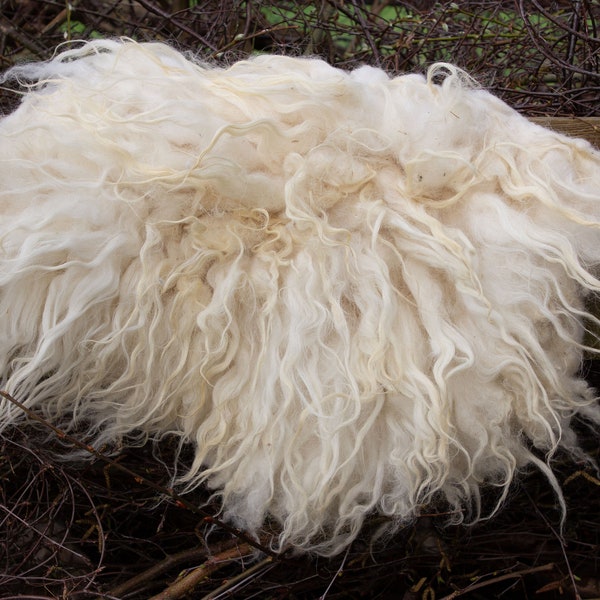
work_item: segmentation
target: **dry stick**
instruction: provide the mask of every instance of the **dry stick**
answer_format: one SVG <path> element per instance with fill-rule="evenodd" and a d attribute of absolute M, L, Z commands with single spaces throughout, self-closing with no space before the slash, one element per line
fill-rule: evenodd
<path fill-rule="evenodd" d="M 228 525 L 218 518 L 213 516 L 207 511 L 191 503 L 172 489 L 160 485 L 140 475 L 87 444 L 68 434 L 44 419 L 28 408 L 5 391 L 0 390 L 0 395 L 24 412 L 29 418 L 49 428 L 60 438 L 98 458 L 120 471 L 132 477 L 136 482 L 167 496 L 174 500 L 180 506 L 200 515 L 207 521 L 215 524 L 227 532 L 244 541 L 249 545 L 274 558 L 279 555 L 266 546 L 250 537 L 246 532 Z"/>
<path fill-rule="evenodd" d="M 249 568 L 225 581 L 222 585 L 201 598 L 201 600 L 213 600 L 225 591 L 232 590 L 232 588 L 237 588 L 239 582 L 250 578 L 250 576 L 260 570 L 265 568 L 274 561 L 271 557 L 268 557 Z"/>
<path fill-rule="evenodd" d="M 306 47 L 303 53 L 306 56 L 312 56 L 314 53 L 319 51 L 319 46 L 321 46 L 327 37 L 325 27 L 326 23 L 335 16 L 336 9 L 335 5 L 327 4 L 322 0 L 321 5 L 317 13 L 317 20 L 310 36 Z M 331 48 L 329 46 L 328 53 L 331 53 Z"/>
<path fill-rule="evenodd" d="M 553 53 L 547 43 L 540 38 L 531 22 L 529 21 L 528 12 L 524 6 L 524 0 L 518 0 L 518 6 L 530 39 L 540 53 L 552 63 L 560 66 L 570 72 L 574 72 L 593 77 L 597 77 L 597 73 L 589 70 L 578 67 L 574 64 L 570 64 Z M 534 0 L 534 4 L 538 7 L 540 6 L 538 2 Z"/>
<path fill-rule="evenodd" d="M 240 558 L 245 554 L 251 552 L 251 546 L 246 543 L 238 547 L 237 546 L 214 556 L 199 567 L 194 569 L 171 585 L 160 593 L 150 598 L 149 600 L 176 600 L 190 592 L 204 579 L 214 572 L 234 559 Z"/>
<path fill-rule="evenodd" d="M 600 117 L 529 117 L 530 121 L 568 136 L 581 138 L 585 139 L 593 145 L 600 149 Z"/>
<path fill-rule="evenodd" d="M 334 583 L 340 577 L 342 573 L 348 557 L 350 549 L 350 547 L 348 547 L 345 553 L 344 557 L 339 566 L 339 567 L 334 575 L 331 579 L 325 591 L 319 598 L 319 600 L 325 600 L 326 597 Z"/>
<path fill-rule="evenodd" d="M 50 536 L 46 534 L 44 530 L 36 528 L 26 520 L 22 518 L 8 507 L 6 506 L 2 506 L 2 510 L 8 517 L 36 534 L 42 540 L 57 548 L 61 551 L 66 552 L 74 556 L 83 562 L 89 563 L 89 559 L 78 552 L 64 545 L 63 541 L 54 539 Z M 46 528 L 46 532 L 51 524 L 50 520 Z M 28 554 L 27 556 L 31 554 L 33 550 L 27 550 Z"/>
<path fill-rule="evenodd" d="M 219 555 L 224 552 L 228 551 L 237 546 L 237 541 L 228 540 L 211 546 L 210 550 L 204 547 L 187 550 L 174 554 L 170 555 L 151 567 L 112 589 L 107 593 L 111 597 L 119 598 L 125 594 L 135 590 L 139 586 L 154 580 L 160 575 L 183 563 L 206 559 L 209 553 Z M 257 567 L 273 562 L 273 558 L 269 556 L 240 575 L 227 581 L 224 585 L 219 588 L 227 589 L 236 583 L 238 577 L 244 577 L 257 570 Z"/>
<path fill-rule="evenodd" d="M 44 35 L 53 32 L 56 28 L 64 23 L 67 19 L 68 13 L 75 11 L 80 3 L 80 0 L 72 0 L 69 2 L 69 6 L 63 9 L 47 24 L 42 28 L 41 34 Z"/>
<path fill-rule="evenodd" d="M 487 586 L 511 579 L 520 578 L 524 576 L 541 572 L 554 570 L 555 566 L 554 562 L 547 564 L 509 573 L 482 581 L 480 580 L 475 583 L 464 588 L 456 591 L 440 599 L 443 600 L 452 600 L 457 597 L 462 595 Z"/>
<path fill-rule="evenodd" d="M 35 55 L 39 57 L 43 57 L 45 53 L 44 48 L 41 46 L 27 35 L 20 29 L 14 26 L 10 20 L 0 13 L 0 33 L 13 39 L 19 43 Z"/>
<path fill-rule="evenodd" d="M 121 597 L 141 585 L 153 580 L 160 575 L 182 563 L 195 560 L 205 559 L 208 551 L 204 548 L 195 548 L 190 550 L 186 550 L 169 556 L 151 567 L 112 589 L 108 592 L 108 596 Z"/>
<path fill-rule="evenodd" d="M 377 66 L 381 67 L 381 62 L 380 55 L 379 51 L 372 37 L 367 24 L 362 13 L 361 8 L 357 4 L 356 0 L 351 0 L 355 15 L 359 23 L 374 57 Z"/>
<path fill-rule="evenodd" d="M 218 51 L 217 47 L 215 46 L 198 33 L 177 19 L 173 18 L 171 14 L 163 10 L 148 0 L 138 0 L 141 5 L 150 12 L 157 15 L 176 26 L 176 27 L 192 36 L 197 40 L 209 48 L 214 52 Z"/>
<path fill-rule="evenodd" d="M 555 537 L 559 544 L 564 558 L 570 580 L 576 600 L 582 600 L 578 590 L 574 575 L 572 571 L 569 559 L 566 552 L 566 543 L 562 535 L 559 535 L 558 533 L 546 517 L 533 500 L 526 488 L 525 493 L 537 513 L 542 519 Z"/>
<path fill-rule="evenodd" d="M 269 34 L 278 31 L 297 29 L 293 26 L 284 24 L 280 24 L 251 33 L 245 34 L 240 34 L 240 37 L 236 36 L 229 42 L 216 51 L 215 51 L 210 54 L 210 58 L 218 58 L 222 54 L 231 48 L 241 43 L 261 36 L 265 34 Z"/>

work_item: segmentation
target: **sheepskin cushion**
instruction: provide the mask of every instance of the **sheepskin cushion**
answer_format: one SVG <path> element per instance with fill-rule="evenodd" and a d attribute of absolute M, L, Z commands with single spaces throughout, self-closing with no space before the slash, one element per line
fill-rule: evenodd
<path fill-rule="evenodd" d="M 559 446 L 579 452 L 571 421 L 577 413 L 597 425 L 600 411 L 591 390 L 577 374 L 584 349 L 584 330 L 594 318 L 585 312 L 585 297 L 600 288 L 596 270 L 600 257 L 600 155 L 589 145 L 535 126 L 449 65 L 435 65 L 427 74 L 393 78 L 368 66 L 347 74 L 319 60 L 261 56 L 222 69 L 190 59 L 164 45 L 97 40 L 63 52 L 49 62 L 19 66 L 4 76 L 24 86 L 22 105 L 0 123 L 0 387 L 49 419 L 87 428 L 98 443 L 176 435 L 195 446 L 195 461 L 178 482 L 189 490 L 204 483 L 221 499 L 225 518 L 255 534 L 268 518 L 281 529 L 274 545 L 327 554 L 339 553 L 356 535 L 371 512 L 389 516 L 391 525 L 408 521 L 427 502 L 443 500 L 458 518 L 479 519 L 481 490 L 495 487 L 499 506 L 517 471 L 533 464 L 545 473 L 562 501 L 548 459 Z M 6 401 L 1 406 L 1 427 L 15 422 L 19 412 Z"/>

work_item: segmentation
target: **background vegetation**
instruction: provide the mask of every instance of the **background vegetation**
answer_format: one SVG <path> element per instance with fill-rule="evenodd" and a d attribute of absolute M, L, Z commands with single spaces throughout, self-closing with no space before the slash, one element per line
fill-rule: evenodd
<path fill-rule="evenodd" d="M 593 468 L 558 455 L 555 465 L 571 511 L 562 531 L 552 489 L 540 474 L 523 474 L 500 516 L 474 527 L 446 527 L 447 516 L 437 507 L 423 507 L 422 517 L 389 540 L 371 541 L 378 522 L 343 555 L 331 560 L 261 555 L 243 533 L 232 531 L 215 519 L 218 511 L 202 492 L 180 498 L 168 488 L 173 452 L 171 441 L 109 455 L 109 449 L 85 447 L 85 440 L 68 438 L 30 414 L 29 425 L 0 436 L 0 598 L 144 599 L 207 598 L 311 599 L 322 598 L 398 598 L 404 600 L 451 598 L 600 598 L 600 482 Z M 600 116 L 600 5 L 596 0 L 552 1 L 395 2 L 390 0 L 244 1 L 74 0 L 70 1 L 0 0 L 0 69 L 22 61 L 49 58 L 58 44 L 99 36 L 126 36 L 140 40 L 161 39 L 203 58 L 225 64 L 258 51 L 320 56 L 345 69 L 368 63 L 395 73 L 422 71 L 434 61 L 451 61 L 468 70 L 483 84 L 528 116 Z M 65 446 L 78 448 L 92 459 L 84 463 L 63 463 L 57 457 Z M 0 111 L 9 112 L 19 100 L 14 90 L 0 89 Z M 598 460 L 598 436 L 581 426 L 582 440 Z"/>
<path fill-rule="evenodd" d="M 436 60 L 452 62 L 466 69 L 511 105 L 527 114 L 592 116 L 600 114 L 600 3 L 596 0 L 515 0 L 451 2 L 374 0 L 328 0 L 306 1 L 226 0 L 73 0 L 69 1 L 0 0 L 0 67 L 5 68 L 19 61 L 50 57 L 57 45 L 65 41 L 98 36 L 128 36 L 139 40 L 156 39 L 164 40 L 211 60 L 229 62 L 255 52 L 271 52 L 298 55 L 321 55 L 331 63 L 344 68 L 351 68 L 364 63 L 380 66 L 393 73 L 421 71 Z"/>

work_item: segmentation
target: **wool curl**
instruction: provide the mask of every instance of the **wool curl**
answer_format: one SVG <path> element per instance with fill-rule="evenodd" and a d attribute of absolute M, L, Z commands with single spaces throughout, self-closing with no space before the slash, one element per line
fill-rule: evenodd
<path fill-rule="evenodd" d="M 600 289 L 600 155 L 589 144 L 536 127 L 449 64 L 433 65 L 427 75 L 391 77 L 371 67 L 345 73 L 315 59 L 259 56 L 223 69 L 189 58 L 162 44 L 101 39 L 64 51 L 48 62 L 18 66 L 4 76 L 25 88 L 19 108 L 0 122 L 0 387 L 49 419 L 87 428 L 98 443 L 176 435 L 195 446 L 195 460 L 177 482 L 187 490 L 206 484 L 222 502 L 224 517 L 255 535 L 268 518 L 281 529 L 273 547 L 325 554 L 339 553 L 356 537 L 369 514 L 388 515 L 390 528 L 409 521 L 425 503 L 443 500 L 459 519 L 480 520 L 482 490 L 496 488 L 500 507 L 517 472 L 533 465 L 545 473 L 563 503 L 549 459 L 560 446 L 581 455 L 571 421 L 578 414 L 595 426 L 600 423 L 600 407 L 579 375 L 586 325 L 596 320 L 585 309 L 585 297 Z M 16 408 L 3 402 L 0 428 L 19 422 Z"/>

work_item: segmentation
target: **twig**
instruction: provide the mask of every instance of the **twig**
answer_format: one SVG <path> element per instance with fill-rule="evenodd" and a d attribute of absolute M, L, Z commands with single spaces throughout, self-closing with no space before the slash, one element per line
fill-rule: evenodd
<path fill-rule="evenodd" d="M 357 4 L 356 0 L 351 0 L 352 5 L 357 19 L 360 24 L 362 31 L 373 54 L 373 57 L 377 66 L 381 66 L 381 58 L 377 47 L 370 32 L 369 28 L 365 20 L 363 15 L 362 10 Z"/>
<path fill-rule="evenodd" d="M 578 590 L 573 572 L 572 571 L 569 559 L 566 552 L 564 537 L 558 533 L 548 520 L 542 511 L 540 511 L 537 505 L 527 490 L 525 488 L 525 493 L 529 499 L 535 510 L 544 522 L 553 535 L 559 543 L 565 562 L 570 580 L 576 600 L 582 600 Z"/>
<path fill-rule="evenodd" d="M 251 552 L 251 548 L 249 544 L 244 544 L 224 551 L 214 556 L 199 567 L 190 571 L 187 575 L 183 576 L 160 593 L 150 598 L 149 600 L 177 600 L 190 592 L 203 580 L 211 574 L 232 560 L 239 559 L 245 554 Z"/>
<path fill-rule="evenodd" d="M 12 38 L 35 55 L 39 57 L 44 57 L 45 53 L 45 49 L 27 35 L 13 25 L 4 15 L 0 14 L 0 33 L 1 33 Z"/>
<path fill-rule="evenodd" d="M 346 550 L 344 557 L 340 564 L 340 565 L 335 574 L 331 579 L 328 586 L 324 592 L 320 597 L 319 600 L 325 600 L 326 597 L 334 583 L 342 574 L 346 562 L 349 554 L 350 546 Z"/>
<path fill-rule="evenodd" d="M 60 438 L 83 450 L 133 478 L 136 482 L 167 496 L 174 500 L 178 505 L 204 517 L 206 521 L 215 524 L 224 530 L 264 553 L 273 557 L 279 556 L 265 545 L 255 540 L 246 532 L 228 525 L 218 518 L 187 500 L 172 489 L 158 484 L 140 475 L 87 444 L 68 434 L 44 419 L 28 408 L 5 391 L 0 390 L 0 395 L 23 411 L 29 418 L 49 428 Z"/>
<path fill-rule="evenodd" d="M 239 587 L 238 584 L 243 581 L 247 580 L 258 571 L 262 570 L 273 563 L 273 559 L 270 557 L 266 557 L 265 559 L 240 573 L 228 579 L 220 586 L 201 598 L 201 600 L 213 600 L 218 597 L 222 593 Z"/>
<path fill-rule="evenodd" d="M 141 5 L 149 11 L 172 23 L 173 25 L 192 36 L 214 52 L 218 51 L 217 47 L 195 31 L 186 26 L 186 25 L 177 19 L 173 18 L 173 16 L 147 0 L 138 0 L 139 4 Z"/>
<path fill-rule="evenodd" d="M 206 558 L 208 551 L 204 548 L 195 548 L 190 550 L 186 550 L 166 557 L 158 563 L 131 578 L 127 581 L 117 586 L 108 592 L 109 596 L 121 597 L 127 593 L 134 590 L 139 586 L 155 579 L 160 575 L 185 562 L 189 562 Z"/>
<path fill-rule="evenodd" d="M 524 569 L 488 579 L 484 581 L 479 580 L 463 589 L 455 591 L 448 595 L 440 599 L 442 600 L 451 600 L 465 594 L 500 582 L 522 577 L 531 574 L 553 570 L 555 567 L 555 563 L 549 563 L 541 566 Z"/>
<path fill-rule="evenodd" d="M 548 44 L 540 36 L 536 34 L 534 27 L 529 19 L 529 13 L 524 4 L 524 0 L 519 0 L 519 8 L 525 25 L 529 34 L 530 39 L 541 54 L 551 62 L 572 73 L 577 73 L 595 78 L 599 74 L 594 72 L 569 63 L 562 59 L 548 47 Z"/>
<path fill-rule="evenodd" d="M 54 539 L 48 535 L 42 530 L 35 527 L 22 518 L 9 508 L 5 506 L 1 506 L 1 509 L 12 519 L 20 523 L 20 524 L 33 531 L 43 540 L 56 547 L 62 551 L 70 553 L 82 561 L 89 563 L 89 561 L 86 557 L 65 545 L 63 540 Z M 50 521 L 48 525 L 50 527 Z"/>
<path fill-rule="evenodd" d="M 216 58 L 223 54 L 228 50 L 233 47 L 244 42 L 248 41 L 266 34 L 271 34 L 275 32 L 286 30 L 295 30 L 296 26 L 282 23 L 274 26 L 250 33 L 239 34 L 232 39 L 232 40 L 222 47 L 209 55 L 210 58 Z"/>

